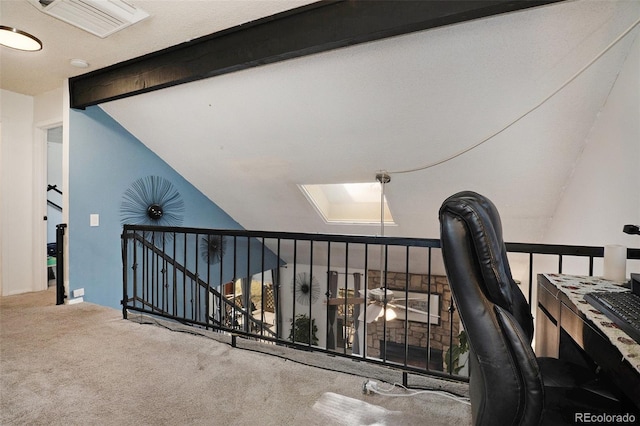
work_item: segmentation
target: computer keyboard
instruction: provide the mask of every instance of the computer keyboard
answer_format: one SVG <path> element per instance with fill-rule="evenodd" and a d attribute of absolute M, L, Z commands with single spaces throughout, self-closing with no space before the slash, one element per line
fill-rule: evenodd
<path fill-rule="evenodd" d="M 634 340 L 640 344 L 640 296 L 626 291 L 624 292 L 593 292 L 585 295 L 585 300 L 601 312 Z"/>

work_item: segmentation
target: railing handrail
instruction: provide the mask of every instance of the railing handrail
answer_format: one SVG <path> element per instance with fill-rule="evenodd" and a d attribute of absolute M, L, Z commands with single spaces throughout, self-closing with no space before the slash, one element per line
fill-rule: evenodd
<path fill-rule="evenodd" d="M 379 244 L 382 242 L 389 245 L 412 245 L 422 247 L 440 248 L 440 240 L 438 239 L 407 237 L 390 237 L 355 235 L 330 234 L 312 233 L 269 231 L 241 230 L 200 228 L 182 227 L 172 227 L 137 225 L 124 225 L 124 232 L 131 231 L 164 232 L 174 232 L 207 235 L 205 234 L 212 234 L 226 236 L 272 239 L 286 239 L 308 241 L 337 242 L 359 243 L 363 244 L 368 243 Z"/>
<path fill-rule="evenodd" d="M 421 247 L 441 248 L 440 239 L 428 238 L 381 236 L 350 235 L 277 231 L 263 231 L 184 227 L 172 227 L 141 225 L 124 225 L 123 231 L 172 232 L 200 234 L 204 235 L 209 234 L 254 238 L 333 242 L 342 242 L 366 244 L 397 245 L 409 245 Z M 505 244 L 508 252 L 593 257 L 604 257 L 604 246 L 566 245 L 554 244 L 507 242 Z M 640 248 L 627 248 L 627 259 L 640 259 Z"/>
<path fill-rule="evenodd" d="M 51 184 L 47 185 L 47 192 L 53 190 L 58 193 L 58 194 L 63 195 L 63 192 L 58 189 L 57 186 L 58 185 L 49 185 Z"/>
<path fill-rule="evenodd" d="M 561 245 L 557 244 L 525 243 L 510 243 L 505 243 L 508 252 L 559 255 L 579 256 L 590 257 L 604 257 L 604 247 L 600 246 Z M 627 248 L 627 259 L 640 259 L 640 248 Z"/>

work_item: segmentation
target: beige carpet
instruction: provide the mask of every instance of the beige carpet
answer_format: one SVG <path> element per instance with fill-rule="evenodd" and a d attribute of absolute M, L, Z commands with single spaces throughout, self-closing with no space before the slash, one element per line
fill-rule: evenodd
<path fill-rule="evenodd" d="M 93 424 L 184 425 L 470 425 L 470 406 L 437 393 L 412 394 L 389 384 L 401 380 L 400 372 L 323 354 L 315 354 L 239 339 L 237 348 L 231 347 L 229 336 L 208 332 L 195 335 L 188 329 L 178 332 L 147 323 L 156 321 L 136 314 L 123 321 L 120 311 L 87 303 L 55 306 L 55 290 L 0 298 L 0 424 L 5 425 L 89 425 Z M 410 384 L 444 390 L 464 395 L 469 391 L 465 384 L 410 375 Z M 379 390 L 404 396 L 391 396 L 362 393 L 364 380 L 375 380 Z"/>

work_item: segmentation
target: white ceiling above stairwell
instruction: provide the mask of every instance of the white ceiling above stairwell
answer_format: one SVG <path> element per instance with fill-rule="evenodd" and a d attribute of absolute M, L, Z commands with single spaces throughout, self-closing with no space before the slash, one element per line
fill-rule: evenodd
<path fill-rule="evenodd" d="M 303 184 L 374 182 L 376 173 L 384 169 L 392 175 L 385 191 L 396 226 L 385 227 L 386 236 L 438 237 L 437 210 L 445 197 L 465 188 L 484 193 L 499 206 L 509 241 L 537 242 L 557 204 L 600 111 L 639 31 L 637 27 L 571 82 L 572 78 L 640 18 L 640 3 L 629 1 L 569 1 L 396 37 L 266 65 L 103 104 L 106 111 L 247 229 L 356 234 L 379 234 L 379 227 L 358 225 L 332 225 L 324 223 L 297 185 Z M 479 147 L 442 164 L 413 173 L 394 173 L 429 165 L 480 143 Z"/>

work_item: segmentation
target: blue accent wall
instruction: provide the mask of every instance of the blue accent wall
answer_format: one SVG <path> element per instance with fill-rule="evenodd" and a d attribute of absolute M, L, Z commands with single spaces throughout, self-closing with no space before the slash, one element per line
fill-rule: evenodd
<path fill-rule="evenodd" d="M 151 175 L 160 176 L 170 181 L 184 200 L 183 226 L 190 227 L 228 229 L 243 229 L 239 224 L 96 105 L 85 110 L 69 110 L 69 222 L 67 231 L 69 238 L 69 276 L 70 298 L 74 289 L 84 288 L 86 301 L 119 309 L 122 296 L 122 263 L 120 238 L 122 230 L 120 207 L 123 195 L 133 182 L 142 177 Z M 99 214 L 99 227 L 90 226 L 90 214 Z"/>

